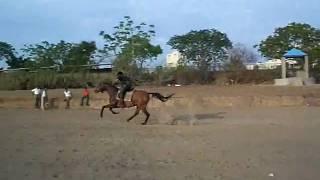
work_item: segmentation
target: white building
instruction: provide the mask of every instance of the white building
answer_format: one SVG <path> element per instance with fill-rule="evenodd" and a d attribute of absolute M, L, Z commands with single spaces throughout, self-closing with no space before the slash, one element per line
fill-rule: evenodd
<path fill-rule="evenodd" d="M 253 70 L 257 67 L 257 63 L 247 63 L 249 64 L 245 64 L 246 69 L 249 70 Z"/>
<path fill-rule="evenodd" d="M 271 59 L 269 60 L 268 60 L 264 62 L 260 62 L 248 64 L 246 64 L 246 69 L 251 70 L 252 70 L 257 67 L 259 69 L 265 70 L 268 69 L 275 69 L 280 66 L 281 66 L 281 59 Z M 292 60 L 286 60 L 286 61 L 288 64 L 290 68 L 292 68 L 299 63 L 296 62 L 298 61 Z"/>
<path fill-rule="evenodd" d="M 182 56 L 181 53 L 175 50 L 176 51 L 174 51 L 166 56 L 166 66 L 169 67 L 177 67 L 178 65 L 179 60 L 183 57 Z"/>

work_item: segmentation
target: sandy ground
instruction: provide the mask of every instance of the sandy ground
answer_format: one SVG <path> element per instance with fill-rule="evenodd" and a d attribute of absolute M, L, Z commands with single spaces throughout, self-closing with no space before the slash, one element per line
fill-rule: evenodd
<path fill-rule="evenodd" d="M 132 114 L 134 110 L 121 110 L 120 115 L 111 115 L 107 110 L 104 117 L 101 121 L 98 116 L 98 111 L 85 109 L 81 110 L 60 110 L 42 111 L 27 109 L 0 109 L 0 180 L 34 180 L 59 179 L 90 180 L 111 179 L 146 180 L 159 179 L 163 180 L 180 179 L 187 179 L 266 180 L 270 179 L 285 180 L 313 180 L 320 179 L 320 130 L 320 107 L 294 107 L 292 108 L 250 108 L 234 109 L 230 108 L 210 109 L 150 109 L 151 114 L 150 125 L 144 126 L 140 125 L 144 118 L 142 114 L 128 124 L 124 120 Z M 179 125 L 169 125 L 159 122 L 174 122 Z M 193 125 L 183 125 L 187 121 L 193 121 Z"/>
<path fill-rule="evenodd" d="M 150 108 L 160 107 L 161 108 L 165 106 L 177 108 L 188 107 L 192 108 L 197 106 L 208 107 L 270 107 L 293 106 L 320 106 L 320 86 L 318 85 L 305 87 L 279 87 L 267 85 L 253 86 L 248 85 L 224 86 L 209 86 L 190 85 L 192 86 L 172 87 L 135 87 L 139 90 L 145 90 L 149 92 L 159 92 L 165 96 L 175 92 L 175 96 L 168 102 L 164 104 L 153 98 L 149 104 Z M 34 99 L 30 91 L 0 91 L 0 108 L 33 108 L 34 104 Z M 48 90 L 50 109 L 64 109 L 65 105 L 63 91 L 63 89 Z M 108 97 L 107 93 L 94 93 L 94 89 L 90 89 L 90 108 L 94 109 L 99 108 L 103 105 L 108 104 Z M 73 108 L 84 109 L 80 106 L 81 96 L 81 89 L 72 89 L 73 98 L 71 101 L 71 107 Z M 127 94 L 127 99 L 130 99 L 130 93 Z"/>
<path fill-rule="evenodd" d="M 281 95 L 292 96 L 311 96 L 320 97 L 320 85 L 295 87 L 293 86 L 284 86 L 262 85 L 246 85 L 224 86 L 202 85 L 188 85 L 190 86 L 172 87 L 155 87 L 139 86 L 135 88 L 141 90 L 146 90 L 150 92 L 172 93 L 176 93 L 178 97 L 203 96 L 259 96 L 277 96 Z M 7 98 L 5 97 L 14 98 L 20 98 L 31 97 L 31 91 L 27 90 L 19 90 L 15 91 L 0 91 L 0 98 Z M 49 96 L 56 97 L 63 97 L 63 89 L 49 89 L 48 92 Z M 80 89 L 71 89 L 74 97 L 80 98 L 82 90 Z M 91 91 L 91 95 L 99 97 L 97 94 L 93 93 L 94 87 L 89 91 Z"/>

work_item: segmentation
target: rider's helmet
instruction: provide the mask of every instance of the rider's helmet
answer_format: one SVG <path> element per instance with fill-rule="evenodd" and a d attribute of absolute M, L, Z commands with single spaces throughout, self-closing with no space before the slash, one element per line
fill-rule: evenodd
<path fill-rule="evenodd" d="M 123 77 L 124 73 L 120 71 L 117 73 L 117 77 L 118 79 Z"/>

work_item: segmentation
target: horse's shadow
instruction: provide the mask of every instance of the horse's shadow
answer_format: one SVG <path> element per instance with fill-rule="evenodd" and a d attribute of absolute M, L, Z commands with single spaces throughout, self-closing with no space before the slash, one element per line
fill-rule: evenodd
<path fill-rule="evenodd" d="M 216 113 L 209 113 L 193 114 L 189 114 L 181 115 L 174 117 L 171 124 L 174 125 L 180 124 L 177 122 L 187 122 L 193 124 L 209 124 L 215 122 L 212 120 L 219 119 L 224 119 L 224 117 L 223 115 L 227 113 L 225 112 L 220 112 Z"/>
<path fill-rule="evenodd" d="M 226 114 L 226 112 L 219 112 L 217 113 L 213 113 L 199 114 L 195 114 L 195 118 L 199 120 L 208 119 L 222 119 L 225 117 L 221 115 Z"/>

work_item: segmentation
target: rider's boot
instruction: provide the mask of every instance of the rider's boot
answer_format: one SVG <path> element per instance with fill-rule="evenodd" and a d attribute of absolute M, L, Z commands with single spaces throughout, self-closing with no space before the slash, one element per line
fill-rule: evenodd
<path fill-rule="evenodd" d="M 120 98 L 119 101 L 119 106 L 120 108 L 124 108 L 125 106 L 124 99 Z"/>

